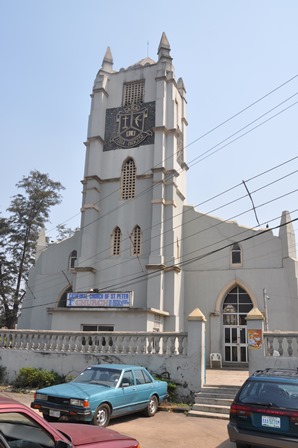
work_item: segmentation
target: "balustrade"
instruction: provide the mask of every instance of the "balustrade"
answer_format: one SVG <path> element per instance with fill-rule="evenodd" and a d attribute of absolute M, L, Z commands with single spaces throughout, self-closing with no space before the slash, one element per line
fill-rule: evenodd
<path fill-rule="evenodd" d="M 298 332 L 292 332 L 275 331 L 271 332 L 264 332 L 265 355 L 268 356 L 295 357 L 298 357 Z"/>
<path fill-rule="evenodd" d="M 175 355 L 187 355 L 187 333 L 165 332 L 167 333 L 147 332 L 80 332 L 70 331 L 64 332 L 40 330 L 0 330 L 0 348 L 5 349 L 33 350 L 38 352 L 81 353 L 104 354 L 136 354 Z"/>

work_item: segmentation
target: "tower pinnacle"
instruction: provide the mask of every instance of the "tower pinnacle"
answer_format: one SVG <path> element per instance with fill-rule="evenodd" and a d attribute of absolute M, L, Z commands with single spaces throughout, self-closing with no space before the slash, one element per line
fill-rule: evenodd
<path fill-rule="evenodd" d="M 113 59 L 112 54 L 110 48 L 111 47 L 107 47 L 107 49 L 105 55 L 103 59 L 102 66 L 102 70 L 106 71 L 107 72 L 113 72 L 113 68 L 112 70 L 113 64 Z"/>
<path fill-rule="evenodd" d="M 158 60 L 168 60 L 172 61 L 172 57 L 170 55 L 170 45 L 166 35 L 164 31 L 162 34 L 162 35 L 158 49 Z"/>

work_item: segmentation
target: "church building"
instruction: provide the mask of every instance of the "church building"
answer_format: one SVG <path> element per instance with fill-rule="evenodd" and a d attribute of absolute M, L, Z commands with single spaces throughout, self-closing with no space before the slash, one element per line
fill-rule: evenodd
<path fill-rule="evenodd" d="M 112 53 L 108 47 L 93 86 L 87 136 L 80 228 L 72 237 L 53 244 L 47 244 L 43 233 L 39 238 L 35 265 L 30 273 L 27 290 L 17 329 L 37 329 L 47 330 L 180 332 L 187 331 L 187 316 L 198 307 L 206 318 L 206 351 L 222 353 L 223 362 L 227 365 L 244 364 L 248 362 L 246 315 L 255 306 L 265 313 L 267 301 L 270 330 L 296 329 L 298 316 L 297 265 L 295 249 L 295 236 L 289 213 L 283 211 L 278 237 L 269 229 L 252 230 L 237 223 L 201 213 L 187 203 L 186 190 L 187 170 L 186 151 L 187 107 L 186 90 L 182 78 L 176 78 L 168 39 L 163 32 L 155 61 L 147 57 L 129 67 L 114 71 Z"/>

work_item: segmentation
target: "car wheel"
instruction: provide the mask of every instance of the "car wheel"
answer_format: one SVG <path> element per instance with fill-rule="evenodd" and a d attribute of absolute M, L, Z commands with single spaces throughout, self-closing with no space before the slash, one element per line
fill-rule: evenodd
<path fill-rule="evenodd" d="M 108 404 L 101 404 L 96 410 L 93 417 L 93 424 L 97 426 L 105 427 L 108 425 L 110 418 L 111 412 L 110 408 Z"/>
<path fill-rule="evenodd" d="M 151 417 L 155 415 L 157 411 L 158 407 L 158 400 L 156 396 L 154 394 L 150 399 L 148 403 L 147 407 L 145 411 L 145 415 L 149 417 Z"/>
<path fill-rule="evenodd" d="M 236 443 L 236 448 L 250 448 L 250 445 L 246 444 Z"/>

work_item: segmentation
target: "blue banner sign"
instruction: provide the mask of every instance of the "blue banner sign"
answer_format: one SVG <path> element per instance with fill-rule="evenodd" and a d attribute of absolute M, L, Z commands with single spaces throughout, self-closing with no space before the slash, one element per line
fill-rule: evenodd
<path fill-rule="evenodd" d="M 69 307 L 128 307 L 132 306 L 132 292 L 111 292 L 95 293 L 68 293 L 66 306 Z"/>

